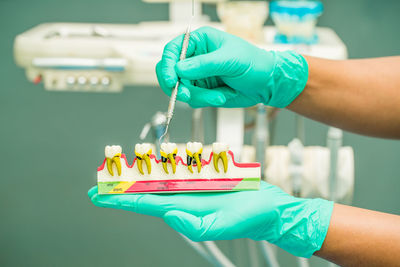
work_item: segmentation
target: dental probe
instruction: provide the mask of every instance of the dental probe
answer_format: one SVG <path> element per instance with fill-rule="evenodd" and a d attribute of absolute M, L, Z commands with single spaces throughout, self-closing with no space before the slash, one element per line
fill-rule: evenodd
<path fill-rule="evenodd" d="M 161 144 L 162 140 L 166 135 L 167 134 L 170 122 L 171 121 L 174 114 L 176 99 L 178 91 L 179 84 L 180 84 L 179 80 L 178 80 L 171 94 L 167 113 L 166 127 L 164 132 L 159 139 L 159 143 Z M 183 43 L 182 44 L 182 48 L 179 59 L 180 61 L 185 59 L 189 43 L 191 27 L 191 23 L 190 22 L 188 26 L 184 35 Z"/>

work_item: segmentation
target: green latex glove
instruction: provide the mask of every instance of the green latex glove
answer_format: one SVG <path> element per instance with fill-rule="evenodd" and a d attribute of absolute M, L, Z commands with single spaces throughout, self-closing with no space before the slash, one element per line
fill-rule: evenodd
<path fill-rule="evenodd" d="M 178 92 L 178 99 L 188 103 L 193 107 L 213 106 L 218 107 L 246 107 L 255 105 L 259 103 L 281 108 L 286 107 L 301 93 L 305 86 L 308 78 L 308 66 L 306 60 L 300 55 L 291 51 L 280 52 L 274 51 L 266 51 L 257 47 L 238 37 L 209 27 L 203 27 L 191 33 L 186 59 L 179 62 L 179 57 L 182 45 L 183 36 L 177 37 L 165 46 L 162 59 L 156 66 L 156 71 L 159 83 L 164 92 L 169 95 L 180 77 L 181 85 Z"/>
<path fill-rule="evenodd" d="M 262 181 L 260 191 L 247 191 L 223 193 L 161 194 L 102 195 L 97 195 L 97 186 L 90 189 L 88 193 L 91 200 L 96 206 L 120 209 L 163 218 L 167 224 L 177 231 L 194 241 L 227 240 L 242 238 L 250 238 L 254 240 L 266 240 L 297 256 L 311 257 L 314 252 L 320 249 L 325 238 L 328 228 L 333 207 L 333 202 L 321 199 L 303 199 L 290 196 L 277 187 Z"/>

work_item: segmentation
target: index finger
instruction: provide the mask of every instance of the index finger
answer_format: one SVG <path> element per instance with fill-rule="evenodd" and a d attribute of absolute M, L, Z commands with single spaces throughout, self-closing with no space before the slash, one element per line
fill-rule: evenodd
<path fill-rule="evenodd" d="M 94 205 L 101 207 L 119 209 L 130 211 L 151 216 L 162 217 L 167 212 L 173 210 L 179 210 L 198 216 L 206 215 L 213 211 L 218 202 L 218 198 L 223 198 L 224 193 L 209 193 L 165 194 L 153 194 L 149 193 L 139 194 L 121 194 L 99 195 L 97 192 L 97 185 L 88 191 L 89 197 Z"/>
<path fill-rule="evenodd" d="M 101 195 L 97 193 L 97 185 L 89 190 L 88 194 L 93 204 L 99 207 L 119 209 L 138 213 L 152 216 L 161 217 L 168 211 L 169 211 L 170 205 L 165 205 L 167 196 L 163 196 L 154 194 L 119 194 Z"/>
<path fill-rule="evenodd" d="M 172 89 L 178 81 L 178 77 L 175 68 L 176 63 L 179 62 L 179 58 L 181 53 L 183 43 L 184 35 L 182 34 L 175 38 L 167 44 L 164 48 L 161 61 L 157 65 L 157 73 L 160 79 L 160 84 L 164 83 L 167 88 Z M 186 53 L 186 57 L 189 57 L 193 55 L 195 50 L 195 41 L 192 37 L 189 40 L 188 48 Z"/>

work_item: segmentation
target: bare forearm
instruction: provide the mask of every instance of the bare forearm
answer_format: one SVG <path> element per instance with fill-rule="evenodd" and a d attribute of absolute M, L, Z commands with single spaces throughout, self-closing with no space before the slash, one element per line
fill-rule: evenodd
<path fill-rule="evenodd" d="M 400 57 L 394 57 L 358 60 L 336 61 L 309 57 L 305 57 L 309 65 L 309 78 L 305 89 L 288 108 L 295 112 L 330 125 L 361 134 L 390 138 L 400 138 Z"/>
<path fill-rule="evenodd" d="M 318 256 L 343 266 L 399 266 L 400 260 L 400 216 L 388 214 L 337 204 L 335 204 L 327 236 L 320 251 L 314 253 Z"/>

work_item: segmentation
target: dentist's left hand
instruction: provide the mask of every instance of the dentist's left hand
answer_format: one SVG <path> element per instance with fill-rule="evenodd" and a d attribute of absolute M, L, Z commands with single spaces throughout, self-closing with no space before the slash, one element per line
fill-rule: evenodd
<path fill-rule="evenodd" d="M 287 194 L 277 187 L 261 181 L 260 190 L 222 193 L 154 194 L 108 195 L 98 195 L 97 186 L 90 189 L 88 193 L 91 200 L 96 206 L 120 209 L 163 218 L 165 222 L 175 230 L 183 234 L 194 241 L 219 240 L 228 240 L 240 238 L 250 238 L 254 240 L 265 240 L 271 242 L 297 256 L 310 257 L 315 251 L 320 249 L 327 231 L 333 206 L 332 202 L 320 199 L 308 199 L 296 198 Z"/>

